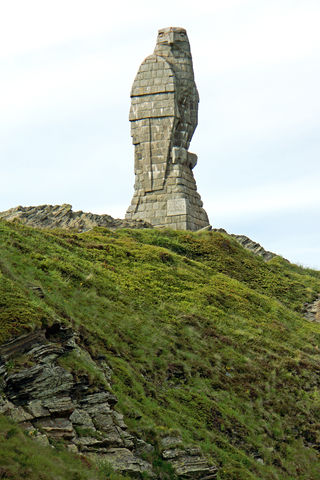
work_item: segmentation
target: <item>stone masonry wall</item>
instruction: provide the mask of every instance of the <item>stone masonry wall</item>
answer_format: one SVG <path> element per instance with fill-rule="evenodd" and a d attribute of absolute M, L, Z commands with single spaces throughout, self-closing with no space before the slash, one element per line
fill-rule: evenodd
<path fill-rule="evenodd" d="M 141 65 L 134 82 L 131 93 L 132 100 L 130 113 L 131 133 L 135 150 L 135 182 L 133 199 L 127 211 L 126 220 L 143 220 L 155 226 L 165 226 L 175 229 L 197 230 L 210 224 L 198 191 L 192 170 L 197 162 L 197 156 L 187 151 L 197 123 L 197 117 L 199 97 L 194 79 L 192 60 L 188 38 L 185 29 L 171 27 L 159 31 L 158 38 L 154 54 L 146 58 Z"/>

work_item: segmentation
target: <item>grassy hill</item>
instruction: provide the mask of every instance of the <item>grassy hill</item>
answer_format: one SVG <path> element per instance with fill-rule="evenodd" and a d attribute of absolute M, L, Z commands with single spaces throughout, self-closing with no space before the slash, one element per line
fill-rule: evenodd
<path fill-rule="evenodd" d="M 155 445 L 166 432 L 179 432 L 185 444 L 199 445 L 219 468 L 218 480 L 298 479 L 319 480 L 320 422 L 320 324 L 308 322 L 301 314 L 304 303 L 313 301 L 320 292 L 320 272 L 304 269 L 277 257 L 267 263 L 241 247 L 235 240 L 220 232 L 197 233 L 151 229 L 110 231 L 101 227 L 82 234 L 59 230 L 39 230 L 13 223 L 0 222 L 0 344 L 27 331 L 52 324 L 58 320 L 78 331 L 81 344 L 94 359 L 103 355 L 113 370 L 112 385 L 129 430 Z M 80 374 L 86 371 L 93 385 L 104 383 L 94 367 L 71 352 L 61 360 L 65 366 Z M 17 455 L 9 458 L 17 472 L 21 458 Z M 74 478 L 70 476 L 61 473 L 59 478 Z"/>

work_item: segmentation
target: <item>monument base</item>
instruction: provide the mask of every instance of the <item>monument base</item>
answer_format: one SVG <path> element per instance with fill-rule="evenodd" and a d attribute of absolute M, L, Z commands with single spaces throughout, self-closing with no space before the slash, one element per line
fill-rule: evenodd
<path fill-rule="evenodd" d="M 150 223 L 156 227 L 163 226 L 174 229 L 189 230 L 196 231 L 209 225 L 208 216 L 203 208 L 203 203 L 200 196 L 197 191 L 196 183 L 191 169 L 196 163 L 196 155 L 179 148 L 174 148 L 172 152 L 172 162 L 168 166 L 167 176 L 162 188 L 158 190 L 146 191 L 142 188 L 136 185 L 134 195 L 131 204 L 128 209 L 125 218 L 129 220 L 143 220 Z"/>

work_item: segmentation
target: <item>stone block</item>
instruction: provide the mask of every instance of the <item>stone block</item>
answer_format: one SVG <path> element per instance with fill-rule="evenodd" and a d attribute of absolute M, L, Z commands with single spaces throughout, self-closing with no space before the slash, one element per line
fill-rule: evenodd
<path fill-rule="evenodd" d="M 29 402 L 26 408 L 31 415 L 35 418 L 44 417 L 49 416 L 50 414 L 48 409 L 43 407 L 42 402 L 41 400 L 34 400 L 30 402 Z"/>
<path fill-rule="evenodd" d="M 70 413 L 74 410 L 75 406 L 72 401 L 70 397 L 50 397 L 52 398 L 43 400 L 43 406 L 47 409 L 48 409 L 51 414 L 58 414 L 62 415 L 65 414 Z"/>
<path fill-rule="evenodd" d="M 114 448 L 109 450 L 102 458 L 109 463 L 117 471 L 129 474 L 131 476 L 141 476 L 142 472 L 147 472 L 148 474 L 152 474 L 152 468 L 150 464 L 140 458 L 134 456 L 132 452 L 126 448 Z"/>
<path fill-rule="evenodd" d="M 167 215 L 170 216 L 183 214 L 187 214 L 187 199 L 178 198 L 176 199 L 169 199 L 167 202 Z"/>
<path fill-rule="evenodd" d="M 71 416 L 69 417 L 71 422 L 76 425 L 82 426 L 88 428 L 94 429 L 94 425 L 92 420 L 90 416 L 85 410 L 79 409 L 75 409 Z"/>
<path fill-rule="evenodd" d="M 188 229 L 187 226 L 187 222 L 176 222 L 176 229 L 179 230 L 184 230 Z"/>
<path fill-rule="evenodd" d="M 33 418 L 33 417 L 30 413 L 20 406 L 16 407 L 11 409 L 13 410 L 10 410 L 9 415 L 15 422 L 23 422 L 34 419 Z"/>
<path fill-rule="evenodd" d="M 64 418 L 48 418 L 50 419 L 38 420 L 35 422 L 35 426 L 41 429 L 48 435 L 54 437 L 61 437 L 66 439 L 70 439 L 74 437 L 75 433 L 72 426 L 72 423 L 68 420 Z"/>

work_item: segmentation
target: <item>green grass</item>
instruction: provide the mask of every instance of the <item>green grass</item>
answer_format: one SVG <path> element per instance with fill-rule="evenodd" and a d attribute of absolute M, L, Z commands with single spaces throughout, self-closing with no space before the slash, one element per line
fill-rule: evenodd
<path fill-rule="evenodd" d="M 303 303 L 312 301 L 320 291 L 320 272 L 304 269 L 277 257 L 266 264 L 262 259 L 243 249 L 236 241 L 224 234 L 216 232 L 194 233 L 150 229 L 109 231 L 98 227 L 83 235 L 62 231 L 40 231 L 19 225 L 0 222 L 1 255 L 0 260 L 0 340 L 4 341 L 15 335 L 58 320 L 70 325 L 79 332 L 81 343 L 94 360 L 103 354 L 113 369 L 113 388 L 119 399 L 119 406 L 131 431 L 156 444 L 160 436 L 172 429 L 180 431 L 185 443 L 197 443 L 220 467 L 218 480 L 264 479 L 271 480 L 319 480 L 320 370 L 320 325 L 306 321 L 301 314 Z M 84 355 L 74 353 L 60 360 L 63 365 L 81 375 L 85 370 L 93 385 L 102 378 L 98 366 L 87 361 Z M 40 299 L 31 286 L 41 286 L 45 296 Z"/>

